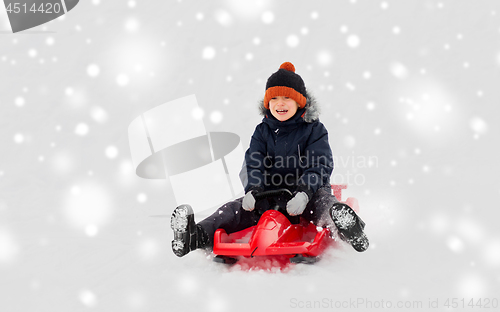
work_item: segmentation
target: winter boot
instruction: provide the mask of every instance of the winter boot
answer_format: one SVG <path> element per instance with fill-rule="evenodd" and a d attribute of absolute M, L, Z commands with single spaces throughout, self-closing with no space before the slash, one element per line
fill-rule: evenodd
<path fill-rule="evenodd" d="M 196 225 L 194 218 L 194 213 L 192 207 L 188 205 L 180 205 L 173 211 L 171 219 L 171 227 L 174 233 L 174 238 L 172 242 L 172 249 L 175 255 L 181 257 L 193 250 L 199 248 L 207 247 L 209 239 L 207 234 L 200 225 Z"/>
<path fill-rule="evenodd" d="M 360 252 L 364 251 L 368 248 L 369 244 L 368 238 L 363 231 L 365 224 L 349 206 L 345 204 L 341 203 L 335 203 L 330 209 L 330 214 L 338 230 L 340 237 L 345 241 L 351 244 L 356 251 Z"/>

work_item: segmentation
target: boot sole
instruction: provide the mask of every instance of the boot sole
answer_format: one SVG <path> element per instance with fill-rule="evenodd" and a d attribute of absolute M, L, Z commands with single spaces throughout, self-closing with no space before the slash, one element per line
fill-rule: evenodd
<path fill-rule="evenodd" d="M 188 228 L 190 224 L 194 224 L 194 214 L 191 206 L 187 205 L 181 205 L 176 208 L 173 212 L 171 218 L 171 228 L 174 234 L 174 238 L 172 241 L 172 249 L 175 255 L 181 257 L 190 252 L 190 232 Z"/>
<path fill-rule="evenodd" d="M 365 251 L 369 247 L 369 242 L 367 237 L 363 231 L 365 224 L 348 205 L 341 203 L 335 203 L 330 209 L 330 214 L 334 223 L 338 230 L 340 237 L 347 242 L 352 245 L 355 250 L 359 252 Z"/>
<path fill-rule="evenodd" d="M 348 206 L 344 204 L 335 204 L 331 209 L 331 215 L 337 228 L 340 230 L 349 230 L 354 226 L 356 222 L 356 218 L 354 214 L 353 215 L 353 210 Z"/>
<path fill-rule="evenodd" d="M 356 251 L 361 252 L 362 252 L 368 249 L 369 245 L 369 242 L 367 237 L 363 232 L 361 236 L 356 238 L 351 241 L 351 244 Z"/>

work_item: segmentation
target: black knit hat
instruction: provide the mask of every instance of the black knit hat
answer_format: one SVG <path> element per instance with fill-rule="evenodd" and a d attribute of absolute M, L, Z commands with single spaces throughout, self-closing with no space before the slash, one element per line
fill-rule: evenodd
<path fill-rule="evenodd" d="M 267 81 L 266 86 L 266 90 L 264 100 L 264 107 L 269 110 L 269 101 L 276 96 L 286 96 L 298 103 L 300 108 L 304 108 L 306 104 L 306 88 L 304 82 L 300 76 L 295 73 L 295 68 L 293 64 L 289 62 L 286 62 L 281 65 L 279 70 L 271 75 Z"/>

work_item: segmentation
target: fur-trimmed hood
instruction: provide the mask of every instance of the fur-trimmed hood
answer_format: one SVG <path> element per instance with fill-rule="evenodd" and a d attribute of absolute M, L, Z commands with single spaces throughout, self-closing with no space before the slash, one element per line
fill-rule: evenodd
<path fill-rule="evenodd" d="M 319 119 L 320 110 L 319 105 L 316 100 L 314 96 L 311 95 L 311 93 L 306 91 L 306 104 L 304 108 L 305 109 L 305 113 L 303 118 L 305 122 L 310 123 L 315 121 Z M 259 103 L 259 111 L 262 116 L 266 116 L 266 114 L 270 111 L 264 107 L 264 100 L 262 99 Z"/>

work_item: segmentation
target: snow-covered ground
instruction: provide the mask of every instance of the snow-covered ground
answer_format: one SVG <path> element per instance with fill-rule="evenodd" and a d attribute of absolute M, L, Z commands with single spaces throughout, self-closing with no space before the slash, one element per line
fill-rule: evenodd
<path fill-rule="evenodd" d="M 500 24 L 499 1 L 360 1 L 187 1 L 111 1 L 89 0 L 80 2 L 68 15 L 33 29 L 12 35 L 5 10 L 0 9 L 0 141 L 0 311 L 297 311 L 320 310 L 361 311 L 393 310 L 412 311 L 441 310 L 454 306 L 456 311 L 498 310 L 500 287 L 499 176 Z M 240 136 L 244 150 L 259 119 L 256 104 L 263 97 L 266 79 L 285 61 L 290 61 L 322 105 L 321 120 L 328 129 L 337 164 L 332 181 L 350 184 L 344 195 L 358 198 L 372 247 L 362 254 L 344 245 L 331 251 L 316 265 L 295 265 L 281 272 L 274 268 L 248 271 L 243 265 L 230 268 L 212 262 L 205 253 L 199 250 L 179 259 L 172 254 L 169 216 L 177 203 L 169 179 L 149 180 L 136 177 L 128 140 L 128 126 L 137 116 L 159 105 L 195 93 L 207 131 L 228 131 Z M 205 186 L 202 179 L 192 182 L 193 197 Z M 196 215 L 199 221 L 207 212 Z"/>

